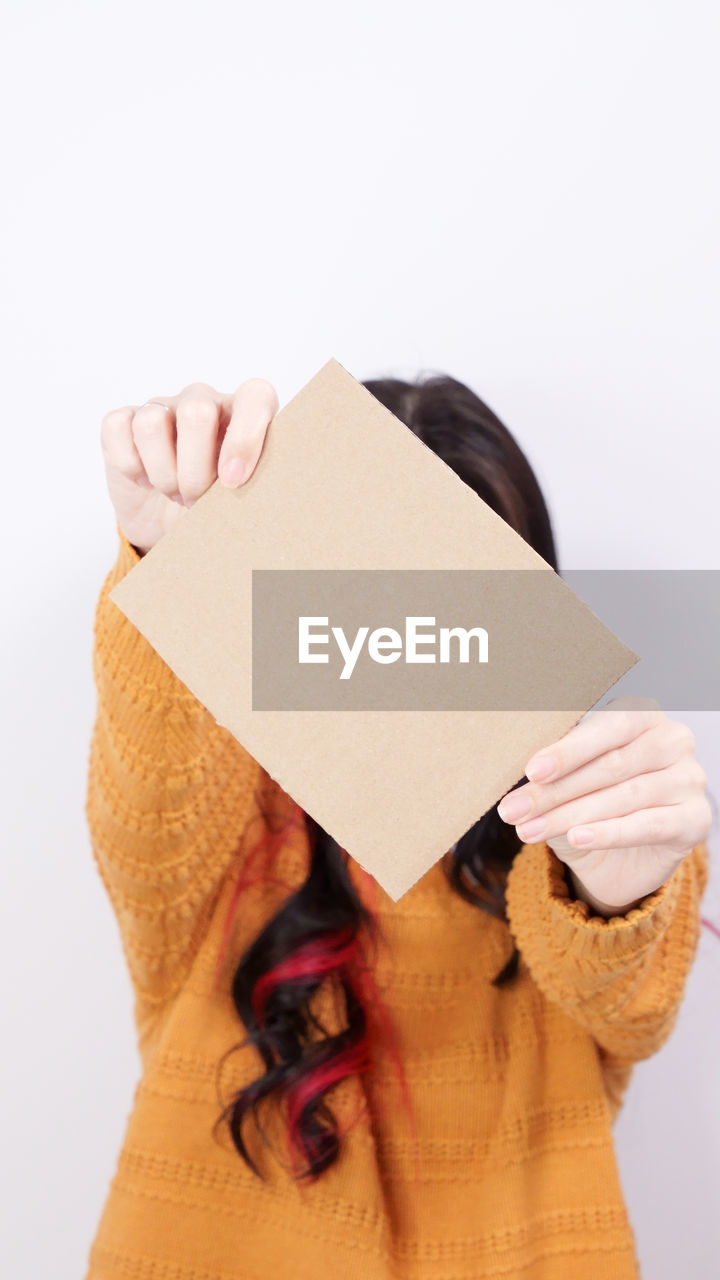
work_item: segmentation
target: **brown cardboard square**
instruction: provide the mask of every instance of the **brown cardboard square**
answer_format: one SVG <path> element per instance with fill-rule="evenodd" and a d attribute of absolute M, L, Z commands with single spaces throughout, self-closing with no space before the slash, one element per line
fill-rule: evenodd
<path fill-rule="evenodd" d="M 245 486 L 232 491 L 218 480 L 116 587 L 110 596 L 191 691 L 281 785 L 396 901 L 432 867 L 450 846 L 518 780 L 533 752 L 564 734 L 637 660 L 637 656 L 595 617 L 546 562 L 459 477 L 336 361 L 331 358 L 273 419 L 257 469 Z M 505 625 L 531 628 L 536 671 L 559 661 L 576 704 L 566 709 L 423 710 L 256 710 L 252 698 L 252 570 L 535 570 L 547 588 L 546 607 L 529 618 L 520 598 L 509 599 Z"/>

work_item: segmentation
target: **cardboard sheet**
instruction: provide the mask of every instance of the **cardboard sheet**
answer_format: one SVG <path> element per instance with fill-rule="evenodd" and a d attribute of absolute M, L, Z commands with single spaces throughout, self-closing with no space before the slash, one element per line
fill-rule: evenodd
<path fill-rule="evenodd" d="M 273 419 L 257 469 L 245 486 L 231 491 L 218 480 L 114 589 L 111 598 L 191 691 L 283 787 L 397 901 L 431 868 L 452 844 L 520 778 L 531 755 L 566 732 L 638 659 L 591 611 L 541 557 L 441 460 L 336 361 L 331 358 Z M 285 588 L 298 571 L 308 571 L 308 588 L 329 582 L 341 612 L 353 611 L 347 571 L 372 570 L 389 609 L 398 597 L 392 574 L 407 573 L 401 612 L 428 613 L 411 584 L 433 569 L 427 579 L 459 584 L 443 597 L 442 609 L 451 622 L 455 599 L 460 627 L 483 622 L 477 599 L 468 611 L 467 578 L 448 571 L 502 572 L 483 678 L 497 669 L 496 654 L 513 653 L 509 681 L 523 687 L 514 699 L 506 677 L 487 696 L 475 666 L 467 696 L 436 682 L 425 700 L 422 672 L 438 680 L 439 665 L 417 665 L 396 701 L 392 690 L 409 668 L 401 655 L 380 665 L 364 653 L 362 669 L 373 677 L 364 692 L 349 694 L 356 677 L 340 681 L 341 655 L 312 667 L 313 680 L 334 680 L 338 703 L 321 701 L 309 685 L 299 706 L 282 701 L 296 681 L 279 678 L 289 652 L 281 646 L 282 625 L 273 630 L 273 601 L 292 609 Z M 569 696 L 531 700 L 527 690 L 541 687 L 549 670 Z M 264 628 L 260 634 L 255 616 L 256 665 L 263 668 L 262 698 L 253 677 L 253 582 Z M 316 618 L 319 597 L 309 592 L 307 614 Z M 386 628 L 389 617 L 382 611 L 367 624 Z M 508 641 L 523 636 L 522 660 Z M 278 688 L 278 705 L 268 706 L 268 689 Z M 268 571 L 280 571 L 274 596 Z M 279 674 L 268 683 L 268 656 Z"/>

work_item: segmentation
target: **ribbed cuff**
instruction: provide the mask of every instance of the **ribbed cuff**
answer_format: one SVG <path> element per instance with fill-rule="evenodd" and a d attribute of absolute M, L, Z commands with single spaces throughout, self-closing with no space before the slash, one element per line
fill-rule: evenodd
<path fill-rule="evenodd" d="M 539 931 L 546 935 L 544 941 L 560 954 L 572 951 L 575 955 L 588 954 L 598 961 L 615 959 L 643 949 L 662 936 L 672 917 L 680 891 L 685 863 L 681 863 L 668 880 L 623 915 L 606 917 L 594 914 L 587 903 L 572 896 L 564 871 L 564 864 L 546 843 L 523 845 L 515 858 L 508 877 L 506 894 L 509 918 L 520 949 L 524 942 L 531 951 Z"/>
<path fill-rule="evenodd" d="M 144 636 L 110 597 L 112 590 L 143 558 L 116 523 L 118 543 L 115 563 L 104 581 L 97 604 L 95 618 L 95 663 L 96 679 L 101 680 L 103 675 L 110 677 L 115 685 L 131 694 L 135 702 L 142 698 L 150 704 L 159 697 L 198 708 L 200 704 L 192 693 Z"/>
<path fill-rule="evenodd" d="M 142 558 L 141 554 L 129 541 L 120 526 L 116 522 L 116 528 L 119 542 L 118 555 L 118 561 L 122 560 L 122 566 L 126 572 L 137 563 Z M 119 575 L 124 577 L 124 572 Z"/>

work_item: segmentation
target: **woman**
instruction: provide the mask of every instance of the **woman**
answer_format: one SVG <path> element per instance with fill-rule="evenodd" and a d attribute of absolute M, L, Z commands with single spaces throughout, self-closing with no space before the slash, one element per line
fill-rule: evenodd
<path fill-rule="evenodd" d="M 113 411 L 102 420 L 102 444 L 119 548 L 96 605 L 94 666 L 99 704 L 90 751 L 87 814 L 95 859 L 116 913 L 133 986 L 143 1070 L 85 1280 L 307 1280 L 325 1276 L 426 1280 L 636 1278 L 639 1270 L 613 1151 L 612 1128 L 633 1064 L 658 1050 L 672 1029 L 696 947 L 711 814 L 690 731 L 645 701 L 596 710 L 528 762 L 523 780 L 396 903 L 299 807 L 195 698 L 108 597 L 109 591 L 216 480 L 237 487 L 252 475 L 279 399 L 264 379 L 249 379 L 232 397 L 196 383 L 175 396 Z M 548 510 L 529 464 L 506 428 L 469 388 L 447 376 L 369 381 L 366 386 L 557 569 Z"/>

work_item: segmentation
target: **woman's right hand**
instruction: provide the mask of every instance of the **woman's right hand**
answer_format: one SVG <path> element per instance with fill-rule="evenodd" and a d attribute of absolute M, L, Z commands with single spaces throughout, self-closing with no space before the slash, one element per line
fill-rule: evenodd
<path fill-rule="evenodd" d="M 224 394 L 203 383 L 192 383 L 175 396 L 158 396 L 140 406 L 127 406 L 108 412 L 101 421 L 101 442 L 108 488 L 119 528 L 142 555 L 149 551 L 170 527 L 218 478 L 233 489 L 250 477 L 260 456 L 268 426 L 280 406 L 274 386 L 263 378 L 251 378 L 240 385 L 234 394 Z"/>

